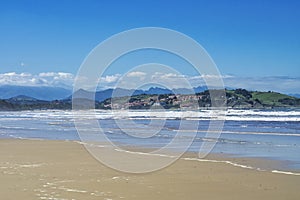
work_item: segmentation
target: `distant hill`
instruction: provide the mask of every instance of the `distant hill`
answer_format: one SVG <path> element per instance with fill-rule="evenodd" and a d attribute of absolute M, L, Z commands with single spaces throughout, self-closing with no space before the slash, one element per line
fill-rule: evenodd
<path fill-rule="evenodd" d="M 48 101 L 43 100 L 39 100 L 35 98 L 26 96 L 24 95 L 18 95 L 20 96 L 13 97 L 6 100 L 8 102 L 14 104 L 27 105 L 40 104 L 44 103 L 48 103 Z"/>
<path fill-rule="evenodd" d="M 94 99 L 100 102 L 112 97 L 112 96 L 116 97 L 120 97 L 127 96 L 143 94 L 145 92 L 142 90 L 131 90 L 118 88 L 116 89 L 108 89 L 101 91 L 93 92 L 81 89 L 80 89 L 73 94 L 74 99 L 75 98 L 77 98 Z M 72 99 L 72 95 L 68 97 L 68 99 Z"/>
<path fill-rule="evenodd" d="M 234 90 L 228 90 L 226 91 L 227 101 L 227 105 L 230 107 L 252 108 L 264 108 L 269 107 L 267 108 L 282 107 L 300 107 L 300 99 L 295 97 L 291 97 L 291 96 L 275 92 L 270 91 L 266 92 L 254 91 L 248 91 L 244 89 L 238 89 Z"/>
<path fill-rule="evenodd" d="M 38 109 L 42 110 L 49 109 L 71 109 L 72 107 L 72 103 L 71 101 L 63 100 L 57 100 L 49 101 L 41 100 L 26 96 L 22 95 L 21 95 L 7 99 L 4 99 L 0 100 L 0 111 L 19 110 L 31 110 Z"/>
<path fill-rule="evenodd" d="M 49 101 L 59 99 L 63 99 L 71 95 L 72 91 L 70 90 L 58 87 L 39 87 L 27 86 L 23 86 L 3 85 L 5 86 L 0 86 L 0 99 L 6 99 L 22 95 L 34 98 L 41 100 L 45 100 Z"/>
<path fill-rule="evenodd" d="M 300 94 L 289 94 L 287 95 L 295 97 L 300 98 Z"/>
<path fill-rule="evenodd" d="M 123 97 L 128 96 L 145 94 L 149 95 L 162 94 L 191 94 L 191 90 L 183 88 L 175 89 L 172 90 L 163 88 L 156 87 L 152 87 L 147 90 L 143 90 L 125 89 L 120 88 L 112 89 L 108 89 L 101 91 L 97 91 L 96 93 L 81 89 L 77 91 L 72 95 L 77 98 L 81 98 L 83 97 L 89 99 L 94 99 L 95 96 L 95 100 L 100 102 L 112 97 Z M 203 87 L 199 86 L 200 87 L 193 88 L 195 94 L 196 93 L 201 92 L 207 90 L 207 87 Z M 69 96 L 68 99 L 72 99 L 72 96 Z"/>
<path fill-rule="evenodd" d="M 0 111 L 3 110 L 7 111 L 8 110 L 16 110 L 15 106 L 11 103 L 10 103 L 5 100 L 0 100 Z"/>
<path fill-rule="evenodd" d="M 148 109 L 153 106 L 163 107 L 166 109 L 175 108 L 173 109 L 184 108 L 207 107 L 211 107 L 211 103 L 210 92 L 207 90 L 193 95 L 188 94 L 186 95 L 162 94 L 152 94 L 154 95 L 145 94 L 137 95 L 129 97 L 123 97 L 108 99 L 101 103 L 101 108 L 110 109 L 112 105 L 115 109 Z M 248 91 L 244 89 L 236 89 L 234 90 L 226 90 L 227 107 L 232 108 L 250 109 L 253 108 L 285 108 L 300 107 L 300 98 L 292 97 L 287 95 L 274 92 L 268 92 Z M 213 91 L 218 92 L 218 89 Z"/>
<path fill-rule="evenodd" d="M 81 109 L 91 108 L 91 105 L 94 105 L 96 109 L 111 109 L 112 106 L 117 109 L 122 109 L 126 108 L 133 109 L 148 109 L 154 107 L 169 109 L 187 108 L 192 109 L 199 107 L 211 107 L 210 92 L 207 90 L 193 94 L 173 94 L 170 90 L 159 88 L 151 88 L 145 91 L 143 90 L 110 89 L 94 93 L 83 90 L 78 90 L 74 95 L 75 99 L 74 103 Z M 259 108 L 265 108 L 269 109 L 274 108 L 300 108 L 300 98 L 298 98 L 275 92 L 248 91 L 244 89 L 227 90 L 226 91 L 227 106 L 230 108 L 252 109 Z M 44 109 L 72 109 L 72 101 L 71 97 L 61 100 L 54 100 L 50 101 L 42 100 L 24 95 L 19 95 L 17 96 L 0 100 L 0 110 L 21 110 Z M 94 95 L 96 95 L 96 102 L 92 101 Z M 113 93 L 115 94 L 113 98 L 111 97 Z M 214 92 L 218 92 L 218 90 L 213 90 Z"/>

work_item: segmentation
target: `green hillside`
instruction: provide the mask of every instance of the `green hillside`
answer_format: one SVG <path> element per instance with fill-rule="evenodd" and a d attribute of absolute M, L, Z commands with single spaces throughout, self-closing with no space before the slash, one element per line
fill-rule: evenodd
<path fill-rule="evenodd" d="M 79 108 L 84 109 L 89 108 L 94 103 L 96 109 L 112 109 L 110 108 L 119 109 L 148 109 L 153 108 L 162 109 L 160 108 L 169 109 L 175 109 L 182 108 L 195 109 L 199 107 L 211 107 L 211 103 L 210 92 L 206 90 L 206 91 L 195 94 L 187 95 L 163 94 L 152 94 L 154 95 L 144 94 L 136 95 L 129 97 L 128 96 L 122 97 L 110 98 L 101 102 L 94 102 L 88 99 L 80 99 L 74 102 Z M 293 97 L 275 92 L 248 91 L 244 89 L 238 89 L 234 90 L 226 90 L 227 107 L 232 108 L 247 108 L 245 109 L 265 108 L 269 109 L 274 108 L 291 108 L 300 107 L 300 98 Z M 65 100 L 43 101 L 29 97 L 23 96 L 18 96 L 16 97 L 4 100 L 0 100 L 0 110 L 22 110 L 45 109 L 72 109 L 72 103 L 70 99 Z M 216 90 L 213 92 L 220 92 Z"/>
<path fill-rule="evenodd" d="M 300 104 L 300 99 L 283 94 L 275 92 L 252 92 L 252 98 L 254 99 L 258 99 L 262 104 L 276 107 L 279 107 L 284 106 L 282 107 L 291 106 L 299 106 Z"/>
<path fill-rule="evenodd" d="M 266 108 L 281 107 L 300 107 L 300 99 L 298 98 L 275 92 L 269 91 L 270 92 L 248 91 L 244 89 L 237 89 L 235 90 L 226 90 L 227 102 L 228 106 L 231 107 L 241 107 L 258 108 L 262 107 Z"/>

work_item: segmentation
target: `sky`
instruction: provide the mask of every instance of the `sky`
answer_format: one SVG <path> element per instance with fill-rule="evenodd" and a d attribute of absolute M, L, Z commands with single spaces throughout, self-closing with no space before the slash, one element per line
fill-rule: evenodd
<path fill-rule="evenodd" d="M 130 29 L 144 27 L 162 27 L 175 30 L 185 34 L 192 38 L 202 45 L 213 59 L 224 79 L 225 85 L 229 87 L 241 87 L 254 90 L 271 90 L 288 93 L 300 93 L 300 1 L 294 0 L 255 0 L 251 1 L 241 0 L 213 1 L 189 0 L 185 1 L 167 0 L 162 1 L 156 0 L 130 0 L 126 1 L 104 0 L 95 1 L 89 0 L 84 1 L 58 0 L 28 1 L 0 0 L 0 84 L 43 85 L 71 87 L 74 79 L 80 66 L 90 51 L 101 42 L 115 34 Z M 194 81 L 199 75 L 191 68 L 186 66 L 182 60 L 165 56 L 153 51 L 135 55 L 115 64 L 102 79 L 105 88 L 111 86 L 131 67 L 144 62 L 155 61 L 162 62 L 166 60 L 176 69 L 182 71 L 188 80 Z M 195 85 L 200 83 L 196 81 Z"/>

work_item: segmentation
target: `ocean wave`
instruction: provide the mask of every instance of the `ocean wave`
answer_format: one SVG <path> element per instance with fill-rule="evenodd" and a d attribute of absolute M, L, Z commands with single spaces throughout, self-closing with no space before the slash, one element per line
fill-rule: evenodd
<path fill-rule="evenodd" d="M 272 173 L 282 174 L 287 175 L 292 175 L 299 176 L 300 174 L 300 173 L 292 172 L 288 171 L 276 170 L 277 169 L 271 170 L 264 169 L 257 167 L 256 167 L 249 165 L 241 164 L 227 160 L 221 160 L 205 159 L 195 158 L 183 157 L 185 158 L 180 158 L 181 160 L 190 161 L 206 162 L 219 163 L 227 164 L 232 166 L 241 168 L 246 169 L 260 171 L 268 171 Z M 154 156 L 170 158 L 175 158 L 176 156 L 169 155 L 165 154 L 149 153 L 136 151 L 132 151 L 116 148 L 113 149 L 116 151 L 122 152 L 124 153 L 140 155 L 149 156 Z M 84 145 L 87 145 L 87 143 L 84 143 Z"/>
<path fill-rule="evenodd" d="M 291 172 L 287 171 L 273 170 L 270 172 L 275 173 L 289 175 L 293 175 L 300 176 L 300 173 Z"/>
<path fill-rule="evenodd" d="M 258 168 L 259 167 L 254 167 L 250 165 L 245 165 L 241 164 L 226 160 L 212 160 L 208 159 L 190 158 L 182 158 L 183 160 L 190 161 L 206 162 L 221 163 L 222 163 L 245 169 L 247 169 L 259 171 L 267 171 L 269 170 Z M 269 172 L 274 173 L 288 175 L 300 176 L 300 173 L 292 172 L 288 171 L 276 170 L 272 170 Z"/>
<path fill-rule="evenodd" d="M 189 111 L 175 111 L 169 110 L 161 111 L 141 110 L 137 111 L 129 110 L 131 111 L 125 110 L 110 111 L 100 110 L 71 111 L 53 110 L 37 111 L 1 112 L 0 120 L 26 119 L 44 119 L 79 120 L 86 120 L 97 119 L 101 120 L 110 119 L 127 119 L 142 120 L 147 119 L 151 120 L 156 119 L 167 120 L 165 119 L 180 120 L 182 119 L 187 120 L 218 120 L 241 121 L 283 121 L 300 122 L 300 110 L 275 111 L 269 110 L 268 111 L 262 110 L 237 110 L 231 109 L 226 111 L 218 110 L 211 110 Z"/>

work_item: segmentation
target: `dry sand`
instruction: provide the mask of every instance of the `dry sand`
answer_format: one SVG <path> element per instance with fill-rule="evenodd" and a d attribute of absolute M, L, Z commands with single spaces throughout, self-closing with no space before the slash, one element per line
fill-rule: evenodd
<path fill-rule="evenodd" d="M 50 200 L 69 200 L 73 199 L 80 200 L 104 199 L 108 200 L 125 199 L 136 199 L 140 200 L 145 199 L 168 199 L 173 200 L 180 199 L 231 199 L 270 199 L 274 200 L 279 199 L 300 199 L 300 176 L 286 175 L 240 168 L 224 163 L 214 163 L 208 162 L 188 161 L 181 159 L 172 165 L 156 172 L 145 174 L 136 174 L 122 173 L 108 168 L 96 160 L 87 152 L 83 146 L 75 142 L 55 141 L 9 140 L 0 140 L 0 197 L 4 200 L 14 200 L 18 199 L 27 200 L 41 199 Z M 247 162 L 247 159 L 242 159 L 243 163 Z"/>

